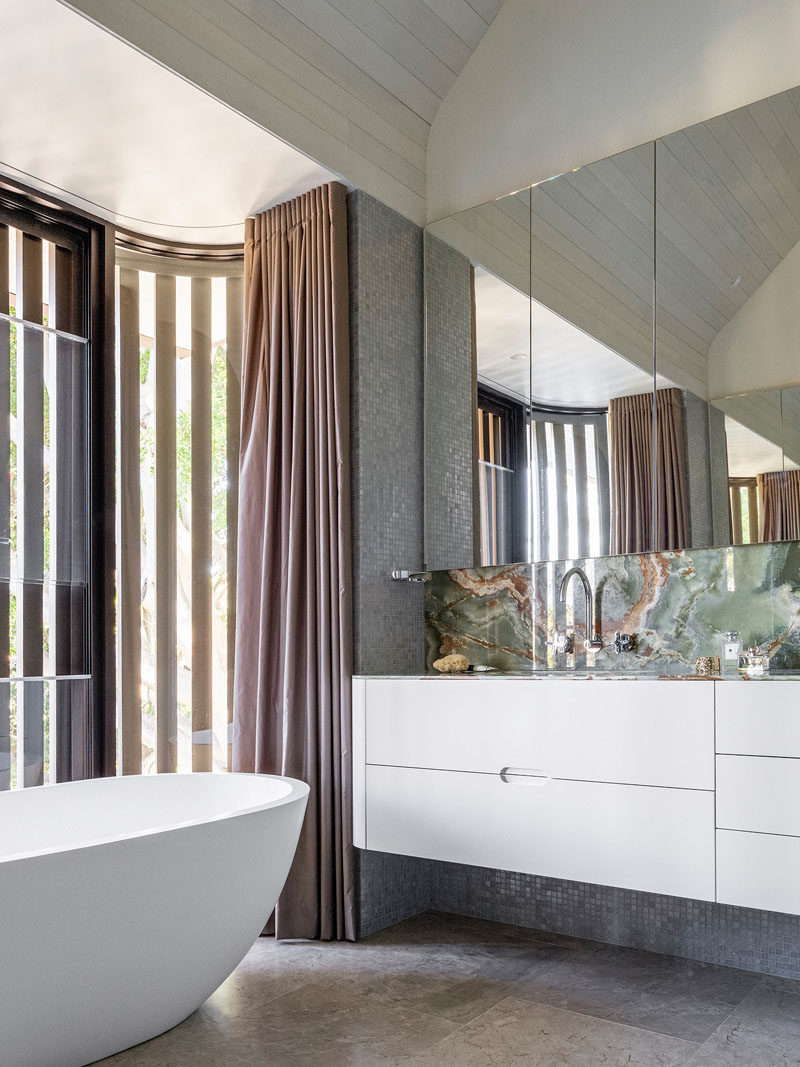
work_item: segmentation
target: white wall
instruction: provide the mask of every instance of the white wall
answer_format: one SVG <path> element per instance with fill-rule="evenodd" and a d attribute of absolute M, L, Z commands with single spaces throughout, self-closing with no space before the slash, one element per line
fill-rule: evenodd
<path fill-rule="evenodd" d="M 437 219 L 800 84 L 800 3 L 796 0 L 587 0 L 507 0 L 435 115 L 428 146 L 428 218 Z"/>
<path fill-rule="evenodd" d="M 752 391 L 762 391 L 800 384 L 800 243 L 786 256 L 712 341 L 708 358 L 709 396 L 716 398 Z"/>

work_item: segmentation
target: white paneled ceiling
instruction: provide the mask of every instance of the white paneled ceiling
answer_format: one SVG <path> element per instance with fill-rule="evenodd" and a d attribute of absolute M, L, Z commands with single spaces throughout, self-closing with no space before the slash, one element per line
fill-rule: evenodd
<path fill-rule="evenodd" d="M 426 162 L 429 127 L 439 105 L 502 5 L 502 0 L 123 0 L 62 0 L 259 124 L 422 225 L 426 220 Z"/>
<path fill-rule="evenodd" d="M 0 169 L 129 228 L 163 238 L 211 244 L 242 241 L 244 216 L 333 178 L 334 174 L 55 0 L 2 0 L 0 7 L 0 38 L 3 50 L 0 87 Z"/>
<path fill-rule="evenodd" d="M 783 469 L 783 454 L 780 446 L 759 435 L 751 429 L 726 415 L 725 424 L 727 447 L 728 471 L 729 477 L 755 477 L 758 473 Z"/>
<path fill-rule="evenodd" d="M 476 337 L 478 374 L 481 381 L 525 402 L 530 398 L 536 403 L 573 408 L 605 408 L 612 397 L 650 391 L 653 378 L 611 349 L 535 300 L 531 302 L 519 291 L 483 269 L 475 270 Z M 667 386 L 668 382 L 659 376 L 657 382 L 659 388 Z M 530 336 L 532 340 L 533 358 L 528 357 Z"/>

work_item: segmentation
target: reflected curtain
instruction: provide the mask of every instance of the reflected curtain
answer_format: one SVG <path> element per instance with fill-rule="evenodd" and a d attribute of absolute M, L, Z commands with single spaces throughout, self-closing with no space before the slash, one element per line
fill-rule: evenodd
<path fill-rule="evenodd" d="M 800 539 L 800 470 L 787 470 L 757 474 L 757 483 L 760 523 L 759 538 L 762 542 Z"/>
<path fill-rule="evenodd" d="M 610 550 L 613 554 L 687 548 L 689 534 L 683 398 L 679 389 L 663 389 L 655 393 L 656 424 L 655 443 L 656 455 L 653 463 L 653 393 L 612 398 L 609 405 L 610 478 L 611 486 L 611 529 Z M 655 494 L 652 488 L 655 473 Z"/>
<path fill-rule="evenodd" d="M 355 937 L 353 855 L 351 836 L 351 744 L 350 689 L 352 660 L 351 553 L 349 454 L 349 322 L 345 188 L 333 182 L 245 221 L 245 328 L 242 381 L 236 654 L 234 693 L 233 770 L 288 775 L 306 781 L 312 789 L 296 856 L 273 918 L 277 938 L 351 939 Z"/>

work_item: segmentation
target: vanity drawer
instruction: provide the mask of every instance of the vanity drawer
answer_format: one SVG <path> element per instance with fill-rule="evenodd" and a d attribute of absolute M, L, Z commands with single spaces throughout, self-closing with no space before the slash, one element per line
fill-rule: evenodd
<path fill-rule="evenodd" d="M 751 831 L 759 833 L 800 836 L 800 759 L 773 757 L 721 755 L 717 757 L 717 826 L 722 829 Z"/>
<path fill-rule="evenodd" d="M 800 915 L 800 838 L 758 833 L 717 830 L 717 898 L 720 903 Z"/>
<path fill-rule="evenodd" d="M 735 680 L 716 684 L 717 729 L 716 746 L 719 753 L 800 757 L 800 681 L 749 681 Z"/>
<path fill-rule="evenodd" d="M 366 762 L 370 764 L 497 773 L 508 767 L 538 772 L 553 778 L 704 789 L 714 789 L 714 735 L 713 684 L 700 682 L 500 679 L 366 679 Z"/>
<path fill-rule="evenodd" d="M 709 900 L 714 899 L 714 835 L 713 794 L 696 791 L 529 778 L 504 781 L 497 775 L 378 766 L 368 766 L 366 782 L 367 808 L 367 848 L 377 850 L 559 878 Z"/>

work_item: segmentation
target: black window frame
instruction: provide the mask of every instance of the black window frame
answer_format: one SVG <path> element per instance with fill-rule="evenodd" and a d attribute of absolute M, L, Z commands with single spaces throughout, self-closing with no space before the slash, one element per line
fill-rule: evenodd
<path fill-rule="evenodd" d="M 510 543 L 511 558 L 494 565 L 525 561 L 525 554 L 528 501 L 526 427 L 527 410 L 525 405 L 479 382 L 477 388 L 477 412 L 484 411 L 500 417 L 506 426 L 507 467 L 513 471 L 511 500 L 513 507 L 507 523 L 511 532 Z M 476 448 L 476 469 L 480 467 Z M 478 433 L 482 432 L 480 417 L 478 423 Z"/>
<path fill-rule="evenodd" d="M 0 220 L 43 239 L 65 243 L 84 250 L 82 266 L 88 360 L 89 505 L 88 510 L 88 621 L 89 717 L 86 741 L 86 767 L 91 778 L 116 774 L 115 566 L 116 562 L 115 516 L 115 312 L 114 301 L 115 233 L 113 225 L 38 190 L 32 189 L 5 175 L 0 175 Z"/>

